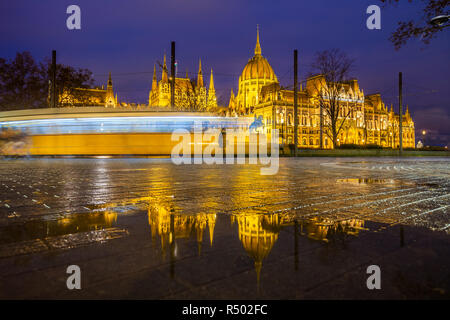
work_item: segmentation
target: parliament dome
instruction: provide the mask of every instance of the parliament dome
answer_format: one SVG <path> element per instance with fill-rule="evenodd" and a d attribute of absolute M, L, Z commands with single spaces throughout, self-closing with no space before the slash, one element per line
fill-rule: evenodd
<path fill-rule="evenodd" d="M 257 41 L 255 49 L 255 54 L 248 62 L 244 68 L 242 72 L 240 80 L 263 79 L 278 81 L 276 76 L 272 68 L 266 58 L 261 55 L 261 48 L 259 38 L 259 29 L 257 35 Z"/>
<path fill-rule="evenodd" d="M 249 59 L 248 63 L 244 68 L 241 75 L 241 80 L 262 79 L 267 79 L 275 81 L 278 81 L 276 76 L 272 68 L 268 62 L 263 56 L 259 55 L 255 55 L 253 58 Z"/>

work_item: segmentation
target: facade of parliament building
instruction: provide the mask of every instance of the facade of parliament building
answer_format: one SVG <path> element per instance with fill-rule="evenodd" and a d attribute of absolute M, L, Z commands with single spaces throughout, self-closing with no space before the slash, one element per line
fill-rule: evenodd
<path fill-rule="evenodd" d="M 294 91 L 283 88 L 267 59 L 262 54 L 258 29 L 254 55 L 245 66 L 239 78 L 237 95 L 231 90 L 228 107 L 218 107 L 212 69 L 208 89 L 204 82 L 200 60 L 197 77 L 194 81 L 186 74 L 185 78 L 175 77 L 175 110 L 180 111 L 199 111 L 215 113 L 228 116 L 245 116 L 258 118 L 262 116 L 263 130 L 268 133 L 274 128 L 279 130 L 281 144 L 294 144 Z M 337 125 L 342 127 L 337 138 L 337 144 L 372 145 L 394 148 L 399 148 L 399 114 L 395 113 L 391 104 L 390 110 L 382 100 L 380 94 L 365 95 L 357 80 L 353 79 L 335 84 L 340 90 L 338 101 L 340 111 L 337 120 Z M 307 78 L 305 86 L 300 85 L 298 92 L 298 145 L 303 148 L 320 148 L 320 95 L 324 93 L 323 88 L 329 86 L 322 74 Z M 63 93 L 59 98 L 61 105 L 102 105 L 106 107 L 128 107 L 134 104 L 119 103 L 114 92 L 110 73 L 106 89 L 85 89 L 77 88 L 69 93 Z M 161 78 L 158 82 L 155 64 L 148 103 L 145 107 L 157 111 L 170 108 L 171 88 L 166 62 L 164 55 Z M 403 148 L 415 148 L 414 122 L 407 106 L 406 111 L 402 116 Z M 323 121 L 322 148 L 333 148 L 329 118 L 323 107 Z M 76 100 L 73 96 L 82 97 Z"/>
<path fill-rule="evenodd" d="M 208 91 L 204 83 L 201 64 L 201 59 L 199 62 L 199 68 L 196 81 L 191 80 L 187 73 L 185 78 L 181 78 L 175 77 L 175 84 L 174 103 L 176 110 L 185 111 L 207 111 L 214 112 L 217 107 L 217 101 L 213 77 L 213 71 L 211 71 L 210 81 Z M 166 57 L 164 54 L 164 60 L 162 68 L 162 76 L 160 81 L 157 80 L 156 65 L 154 67 L 153 77 L 151 90 L 149 94 L 149 101 L 148 106 L 150 107 L 154 106 L 170 108 L 171 96 L 171 77 L 169 77 L 166 62 Z"/>
<path fill-rule="evenodd" d="M 268 133 L 273 128 L 279 129 L 281 142 L 289 144 L 294 143 L 294 91 L 283 89 L 267 59 L 263 57 L 258 32 L 254 55 L 248 62 L 240 75 L 237 96 L 232 90 L 229 102 L 229 115 L 248 115 L 258 117 L 262 116 L 264 128 Z M 338 98 L 341 111 L 338 116 L 338 126 L 344 121 L 337 140 L 337 144 L 376 145 L 395 148 L 399 147 L 399 115 L 394 112 L 391 104 L 390 111 L 382 100 L 379 93 L 365 96 L 356 79 L 337 84 L 341 92 Z M 320 113 L 319 96 L 327 84 L 323 74 L 307 78 L 305 87 L 300 86 L 298 93 L 298 142 L 300 147 L 307 148 L 320 148 Z M 415 140 L 414 123 L 407 107 L 406 112 L 402 117 L 403 131 L 403 148 L 415 148 Z M 323 108 L 323 126 L 324 130 L 322 144 L 324 148 L 332 148 L 332 142 L 325 129 L 330 125 L 327 114 Z"/>

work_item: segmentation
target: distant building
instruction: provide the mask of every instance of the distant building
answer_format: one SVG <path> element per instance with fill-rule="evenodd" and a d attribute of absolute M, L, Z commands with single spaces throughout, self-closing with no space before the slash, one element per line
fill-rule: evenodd
<path fill-rule="evenodd" d="M 269 133 L 272 128 L 279 129 L 281 143 L 294 144 L 294 91 L 285 89 L 280 86 L 276 75 L 266 58 L 262 54 L 258 30 L 254 55 L 245 66 L 239 79 L 239 90 L 236 96 L 231 90 L 228 115 L 248 115 L 263 116 L 265 128 Z M 339 133 L 338 144 L 355 144 L 359 145 L 372 144 L 395 148 L 399 147 L 399 115 L 394 113 L 392 106 L 390 112 L 381 99 L 380 94 L 365 95 L 357 80 L 354 79 L 338 85 L 343 89 L 340 97 L 342 112 L 339 116 L 338 121 L 344 121 L 342 129 Z M 309 148 L 320 148 L 320 107 L 317 98 L 326 83 L 324 75 L 318 75 L 307 79 L 305 88 L 300 85 L 298 93 L 298 142 L 300 147 Z M 407 107 L 402 119 L 403 125 L 403 148 L 415 148 L 414 123 Z M 324 131 L 322 144 L 324 148 L 332 148 L 332 142 Z M 324 122 L 327 118 L 324 110 Z"/>
<path fill-rule="evenodd" d="M 116 95 L 118 94 L 114 95 L 113 86 L 111 77 L 111 73 L 109 73 L 109 76 L 106 89 L 100 88 L 64 88 L 61 94 L 58 95 L 58 105 L 62 107 L 73 106 L 96 106 L 115 107 L 120 106 Z"/>

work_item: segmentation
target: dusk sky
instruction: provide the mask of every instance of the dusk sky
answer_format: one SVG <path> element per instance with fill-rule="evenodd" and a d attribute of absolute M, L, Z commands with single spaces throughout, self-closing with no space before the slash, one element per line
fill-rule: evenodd
<path fill-rule="evenodd" d="M 165 51 L 170 60 L 170 41 L 176 41 L 178 76 L 185 75 L 187 68 L 191 77 L 195 77 L 198 67 L 198 59 L 202 58 L 203 74 L 208 85 L 210 69 L 214 69 L 214 79 L 219 102 L 227 105 L 231 88 L 237 93 L 238 78 L 248 59 L 252 57 L 256 38 L 256 24 L 260 25 L 262 55 L 268 59 L 282 85 L 291 86 L 293 81 L 293 49 L 299 49 L 299 67 L 301 80 L 306 79 L 315 52 L 337 47 L 357 60 L 353 74 L 366 94 L 380 92 L 385 103 L 398 108 L 397 97 L 398 72 L 402 70 L 404 81 L 404 105 L 408 104 L 416 125 L 416 141 L 422 137 L 417 133 L 427 129 L 433 144 L 446 145 L 450 142 L 450 99 L 449 86 L 450 30 L 444 30 L 427 46 L 415 38 L 397 52 L 388 39 L 398 22 L 421 17 L 424 1 L 406 2 L 381 8 L 381 30 L 366 29 L 366 8 L 372 4 L 383 5 L 380 0 L 364 1 L 303 0 L 283 1 L 209 0 L 122 1 L 108 0 L 40 1 L 2 0 L 0 4 L 0 58 L 13 58 L 17 52 L 30 51 L 36 60 L 51 56 L 51 50 L 56 49 L 58 62 L 91 70 L 98 85 L 106 84 L 108 72 L 112 73 L 114 88 L 120 101 L 147 103 L 152 77 L 154 62 L 162 60 Z M 66 26 L 66 9 L 71 3 L 81 7 L 81 30 L 68 30 Z"/>

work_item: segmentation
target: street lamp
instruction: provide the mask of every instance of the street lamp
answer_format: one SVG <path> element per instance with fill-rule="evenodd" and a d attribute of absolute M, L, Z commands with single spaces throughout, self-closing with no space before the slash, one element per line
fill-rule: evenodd
<path fill-rule="evenodd" d="M 449 15 L 440 15 L 435 17 L 430 20 L 430 23 L 435 26 L 441 26 L 445 23 L 449 21 Z"/>
<path fill-rule="evenodd" d="M 427 130 L 422 130 L 422 134 L 423 146 L 424 148 L 426 146 L 425 141 L 425 137 L 427 132 L 425 131 Z"/>

